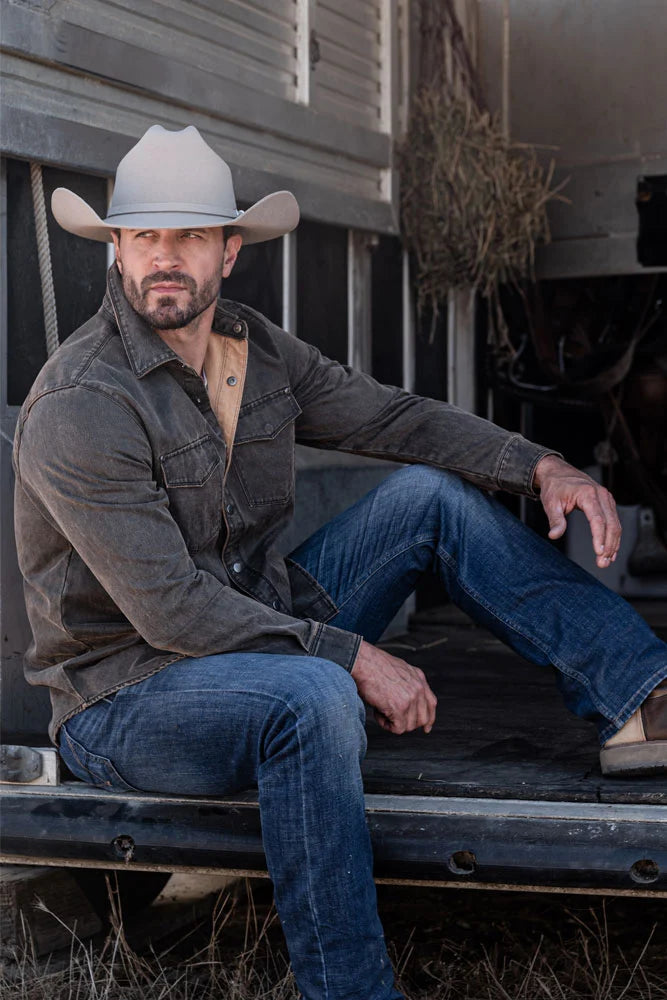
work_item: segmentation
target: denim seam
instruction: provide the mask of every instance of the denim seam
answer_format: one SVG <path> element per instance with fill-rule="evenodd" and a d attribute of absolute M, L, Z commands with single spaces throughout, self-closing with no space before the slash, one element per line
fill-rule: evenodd
<path fill-rule="evenodd" d="M 513 435 L 506 443 L 498 457 L 496 467 L 494 470 L 493 477 L 496 484 L 499 488 L 503 488 L 503 483 L 502 479 L 505 467 L 507 463 L 508 457 L 517 440 L 517 435 Z"/>
<path fill-rule="evenodd" d="M 73 641 L 84 647 L 87 652 L 93 648 L 90 644 L 83 641 L 75 636 L 67 625 L 65 619 L 64 603 L 69 573 L 74 552 L 74 548 L 70 545 L 62 581 L 61 590 L 59 600 L 60 624 L 63 630 L 70 638 Z"/>
<path fill-rule="evenodd" d="M 52 395 L 70 390 L 79 390 L 96 394 L 105 398 L 113 403 L 128 416 L 144 431 L 142 423 L 135 413 L 115 393 L 111 392 L 101 385 L 83 381 L 60 384 L 42 392 L 30 402 L 29 409 L 23 422 L 23 427 L 36 403 Z"/>
<path fill-rule="evenodd" d="M 659 682 L 661 671 L 657 672 L 626 704 L 623 709 L 615 713 L 595 695 L 587 677 L 565 664 L 539 641 L 525 635 L 524 631 L 508 619 L 503 617 L 488 605 L 476 591 L 470 589 L 457 574 L 458 582 L 465 592 L 495 618 L 533 644 L 548 657 L 556 668 L 582 685 L 587 691 L 593 703 L 603 716 L 611 721 L 611 725 L 600 731 L 600 736 L 603 740 L 607 731 L 611 728 L 610 736 L 624 723 Z M 433 542 L 438 540 L 429 535 L 412 540 L 408 545 L 394 550 L 362 580 L 356 586 L 338 605 L 339 612 L 372 577 L 395 558 L 411 548 L 429 541 Z M 456 571 L 458 562 L 445 550 L 439 545 L 436 553 Z M 632 705 L 639 696 L 641 699 L 630 712 L 626 706 Z"/>
<path fill-rule="evenodd" d="M 89 353 L 82 359 L 77 370 L 75 371 L 73 376 L 77 384 L 83 379 L 95 360 L 97 359 L 108 343 L 116 337 L 115 330 L 111 330 L 103 336 L 97 344 L 98 345 L 92 347 Z"/>
<path fill-rule="evenodd" d="M 298 718 L 290 706 L 290 711 L 296 719 L 296 729 L 299 749 L 300 767 L 299 773 L 300 781 L 301 807 L 302 819 L 303 839 L 307 862 L 306 869 L 307 875 L 308 897 L 321 963 L 323 984 L 326 992 L 326 996 L 330 996 L 327 978 L 326 963 L 323 946 L 319 930 L 319 921 L 312 886 L 312 869 L 306 825 L 305 810 L 305 804 L 306 798 L 303 786 L 303 777 L 304 767 L 302 743 Z"/>
<path fill-rule="evenodd" d="M 224 692 L 235 693 L 242 690 L 245 695 L 251 694 L 262 699 L 281 704 L 287 709 L 296 721 L 296 729 L 299 749 L 300 767 L 300 788 L 303 835 L 303 843 L 307 858 L 308 888 L 308 899 L 322 964 L 322 975 L 327 995 L 329 995 L 324 952 L 319 932 L 317 912 L 314 902 L 311 883 L 311 860 L 306 833 L 305 806 L 306 797 L 303 785 L 303 746 L 299 726 L 298 717 L 290 702 L 278 696 L 269 694 L 265 691 L 252 691 L 245 687 L 237 689 L 227 687 L 223 689 L 210 689 L 218 695 Z M 209 689 L 201 688 L 197 688 L 198 693 L 204 693 Z M 69 742 L 70 737 L 65 728 L 65 734 Z M 177 694 L 181 695 L 185 692 L 181 689 Z"/>
<path fill-rule="evenodd" d="M 387 555 L 386 558 L 367 574 L 357 585 L 340 603 L 336 602 L 339 613 L 345 606 L 358 592 L 367 582 L 390 562 L 410 549 L 425 542 L 434 542 L 437 540 L 431 535 L 413 539 L 409 544 L 405 545 L 401 548 L 397 548 Z"/>
<path fill-rule="evenodd" d="M 171 658 L 152 669 L 147 673 L 129 681 L 125 680 L 106 689 L 91 699 L 83 699 L 79 705 L 55 721 L 55 736 L 57 741 L 59 731 L 71 719 L 86 709 L 98 703 L 108 695 L 116 693 L 149 678 L 171 664 L 188 658 L 188 654 L 176 654 Z M 80 694 L 72 687 L 73 691 L 81 698 Z"/>
<path fill-rule="evenodd" d="M 174 643 L 176 639 L 180 637 L 184 634 L 191 635 L 193 632 L 193 627 L 207 611 L 210 606 L 220 597 L 216 591 L 211 597 L 189 622 L 188 622 L 175 634 L 163 640 L 164 645 L 168 646 Z M 186 653 L 185 656 L 202 655 L 200 654 Z M 221 588 L 224 585 L 220 584 Z"/>
<path fill-rule="evenodd" d="M 68 744 L 68 747 L 72 755 L 82 769 L 88 773 L 93 778 L 95 782 L 99 782 L 98 776 L 94 774 L 86 764 L 81 760 L 79 755 L 76 751 L 73 744 L 76 742 L 77 746 L 82 746 L 69 735 L 65 726 L 62 727 Z M 96 754 L 93 756 L 101 756 Z"/>
<path fill-rule="evenodd" d="M 614 715 L 610 709 L 594 695 L 587 677 L 564 664 L 560 659 L 553 656 L 551 650 L 545 648 L 542 642 L 525 635 L 524 631 L 512 622 L 499 614 L 487 604 L 485 600 L 475 591 L 470 589 L 463 581 L 457 573 L 457 580 L 462 589 L 496 619 L 534 645 L 549 658 L 550 662 L 561 672 L 578 681 L 588 692 L 591 697 L 591 701 L 605 718 L 613 719 Z M 456 560 L 444 549 L 439 546 L 437 551 L 439 556 L 452 568 L 457 569 Z"/>
<path fill-rule="evenodd" d="M 616 716 L 611 716 L 611 724 L 600 732 L 601 741 L 604 742 L 622 727 L 663 679 L 667 679 L 667 666 L 664 666 L 654 673 L 626 703 Z"/>
<path fill-rule="evenodd" d="M 323 623 L 319 622 L 314 622 L 314 627 L 312 630 L 306 647 L 310 655 L 316 656 L 316 651 L 319 645 L 323 628 Z"/>

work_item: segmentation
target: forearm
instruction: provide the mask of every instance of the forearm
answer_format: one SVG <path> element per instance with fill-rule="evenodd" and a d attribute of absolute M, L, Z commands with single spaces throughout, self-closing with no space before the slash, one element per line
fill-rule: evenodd
<path fill-rule="evenodd" d="M 535 468 L 542 457 L 554 451 L 529 442 L 519 434 L 507 431 L 488 421 L 446 403 L 418 396 L 395 387 L 381 385 L 369 376 L 322 357 L 313 347 L 291 338 L 285 343 L 284 351 L 290 372 L 294 395 L 302 411 L 296 422 L 297 440 L 303 444 L 409 463 L 421 463 L 452 471 L 486 489 L 499 489 L 534 496 L 533 479 Z"/>

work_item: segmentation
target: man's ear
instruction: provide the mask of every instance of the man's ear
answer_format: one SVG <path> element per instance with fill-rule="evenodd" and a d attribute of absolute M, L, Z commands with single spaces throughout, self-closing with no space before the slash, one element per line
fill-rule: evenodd
<path fill-rule="evenodd" d="M 118 267 L 120 273 L 122 274 L 122 263 L 120 251 L 120 231 L 111 230 L 111 233 L 115 251 L 115 255 L 116 263 Z"/>
<path fill-rule="evenodd" d="M 236 233 L 227 237 L 224 249 L 223 260 L 222 277 L 227 278 L 232 271 L 242 244 L 242 238 L 240 234 Z"/>

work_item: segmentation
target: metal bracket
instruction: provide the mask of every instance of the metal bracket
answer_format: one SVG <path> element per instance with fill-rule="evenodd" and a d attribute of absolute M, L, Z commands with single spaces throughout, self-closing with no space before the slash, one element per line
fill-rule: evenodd
<path fill-rule="evenodd" d="M 17 745 L 0 745 L 0 783 L 46 785 L 54 786 L 60 784 L 59 773 L 59 760 L 56 750 L 48 748 L 34 748 Z"/>

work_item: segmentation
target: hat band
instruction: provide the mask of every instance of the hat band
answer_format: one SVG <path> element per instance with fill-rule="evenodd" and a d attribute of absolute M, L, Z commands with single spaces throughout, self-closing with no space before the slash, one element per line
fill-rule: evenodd
<path fill-rule="evenodd" d="M 124 215 L 135 214 L 150 214 L 167 212 L 177 214 L 193 213 L 194 214 L 205 215 L 232 220 L 243 214 L 240 210 L 222 210 L 209 204 L 204 205 L 198 204 L 167 202 L 169 203 L 143 203 L 115 205 L 110 206 L 110 210 L 106 220 L 112 220 Z"/>

